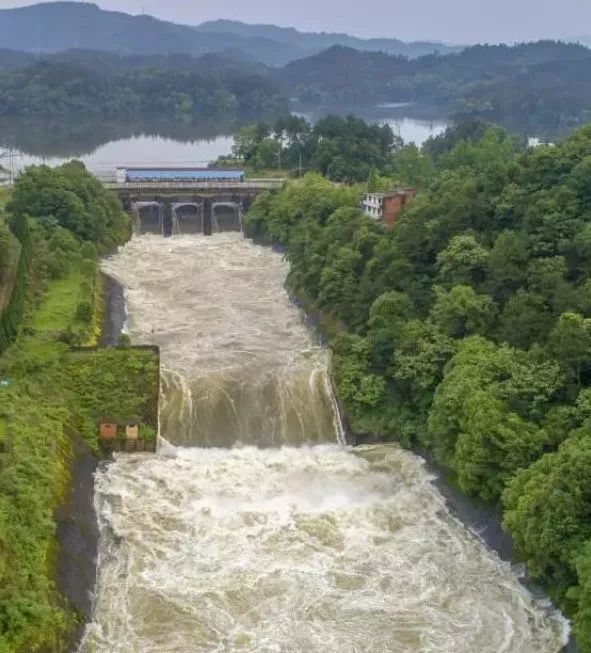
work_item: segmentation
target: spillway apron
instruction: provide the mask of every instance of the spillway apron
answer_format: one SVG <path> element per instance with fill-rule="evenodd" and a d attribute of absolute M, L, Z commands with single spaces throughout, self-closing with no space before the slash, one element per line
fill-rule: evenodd
<path fill-rule="evenodd" d="M 131 338 L 160 345 L 164 369 L 161 427 L 167 442 L 157 456 L 122 456 L 100 470 L 96 479 L 96 500 L 101 528 L 99 575 L 94 621 L 87 627 L 81 653 L 183 653 L 235 651 L 262 652 L 556 653 L 566 641 L 569 626 L 560 615 L 533 598 L 519 583 L 513 572 L 449 514 L 418 457 L 392 446 L 369 447 L 353 452 L 337 444 L 338 421 L 327 370 L 327 352 L 317 345 L 283 289 L 288 266 L 278 253 L 251 243 L 237 234 L 220 234 L 213 237 L 189 236 L 167 239 L 146 236 L 135 239 L 104 264 L 105 270 L 126 285 Z"/>

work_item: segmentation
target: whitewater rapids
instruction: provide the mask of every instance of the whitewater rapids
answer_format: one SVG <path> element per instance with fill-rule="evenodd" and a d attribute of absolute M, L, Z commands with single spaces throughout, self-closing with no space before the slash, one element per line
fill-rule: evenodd
<path fill-rule="evenodd" d="M 125 285 L 132 339 L 160 344 L 164 367 L 162 429 L 166 440 L 156 456 L 122 456 L 100 468 L 96 480 L 96 503 L 101 530 L 99 573 L 94 621 L 87 627 L 81 653 L 301 652 L 306 653 L 557 653 L 568 640 L 568 623 L 548 605 L 535 599 L 519 582 L 511 567 L 486 548 L 480 539 L 451 516 L 420 458 L 395 446 L 381 445 L 352 450 L 339 444 L 338 421 L 327 372 L 328 353 L 318 345 L 283 289 L 288 268 L 279 254 L 244 240 L 239 234 L 221 234 L 214 237 L 138 237 L 105 263 L 105 269 Z"/>

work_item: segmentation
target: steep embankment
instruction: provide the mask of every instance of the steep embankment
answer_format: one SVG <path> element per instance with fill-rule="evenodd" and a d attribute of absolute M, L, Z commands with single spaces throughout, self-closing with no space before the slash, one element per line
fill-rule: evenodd
<path fill-rule="evenodd" d="M 0 215 L 0 314 L 4 311 L 10 300 L 17 275 L 18 264 L 20 256 L 21 248 L 19 241 L 12 233 L 4 221 L 4 217 Z M 4 193 L 0 190 L 0 208 L 2 205 L 2 201 Z"/>
<path fill-rule="evenodd" d="M 144 437 L 154 437 L 158 379 L 157 359 L 152 352 L 129 350 L 72 350 L 72 345 L 94 342 L 104 297 L 96 249 L 111 245 L 127 232 L 125 217 L 96 181 L 79 164 L 52 171 L 43 168 L 28 171 L 18 181 L 8 208 L 12 219 L 21 224 L 32 254 L 28 259 L 21 291 L 24 311 L 9 337 L 12 343 L 0 358 L 0 591 L 0 652 L 68 651 L 84 619 L 89 616 L 96 542 L 92 504 L 92 473 L 98 454 L 95 425 L 102 416 L 141 423 Z M 45 217 L 49 206 L 53 215 Z"/>
<path fill-rule="evenodd" d="M 0 194 L 0 353 L 6 348 L 14 336 L 15 330 L 21 318 L 26 272 L 30 251 L 30 245 L 27 232 L 22 222 L 15 222 L 11 224 L 4 212 L 4 207 L 9 197 L 8 191 L 1 189 Z"/>

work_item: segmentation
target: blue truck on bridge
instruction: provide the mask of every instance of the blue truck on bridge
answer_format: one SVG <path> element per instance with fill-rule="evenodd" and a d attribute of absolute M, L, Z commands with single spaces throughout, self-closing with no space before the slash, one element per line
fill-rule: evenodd
<path fill-rule="evenodd" d="M 185 182 L 230 181 L 228 182 L 244 181 L 245 175 L 244 170 L 230 169 L 200 168 L 117 168 L 117 179 L 119 183 L 130 183 Z"/>

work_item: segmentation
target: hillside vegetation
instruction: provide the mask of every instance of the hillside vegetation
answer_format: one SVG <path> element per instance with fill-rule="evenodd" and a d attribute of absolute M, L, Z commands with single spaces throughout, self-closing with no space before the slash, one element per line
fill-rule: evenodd
<path fill-rule="evenodd" d="M 6 350 L 0 358 L 0 653 L 15 653 L 72 650 L 73 640 L 82 618 L 60 589 L 56 572 L 59 548 L 56 536 L 55 512 L 68 495 L 73 460 L 81 446 L 97 454 L 97 421 L 105 416 L 140 423 L 143 438 L 154 438 L 158 390 L 158 362 L 155 352 L 130 349 L 72 351 L 71 345 L 93 344 L 96 340 L 97 314 L 102 308 L 102 282 L 98 270 L 98 254 L 124 241 L 129 235 L 128 219 L 118 204 L 80 164 L 74 162 L 53 170 L 43 167 L 29 169 L 19 177 L 6 212 L 26 251 L 24 283 L 19 288 L 22 309 L 12 323 L 10 342 L 0 342 Z"/>
<path fill-rule="evenodd" d="M 305 108 L 375 107 L 379 103 L 414 102 L 462 120 L 469 116 L 502 123 L 513 129 L 565 132 L 591 117 L 591 50 L 580 45 L 542 41 L 512 46 L 476 46 L 445 56 L 430 54 L 413 59 L 380 51 L 362 51 L 339 45 L 275 69 L 233 51 L 199 56 L 178 53 L 125 55 L 83 49 L 44 55 L 0 51 L 0 116 L 22 119 L 40 116 L 63 120 L 75 115 L 89 121 L 100 119 L 118 120 L 161 119 L 166 124 L 190 124 L 197 119 L 223 121 L 233 120 L 250 121 L 287 114 L 290 98 L 297 97 Z"/>
<path fill-rule="evenodd" d="M 308 307 L 320 314 L 332 337 L 333 369 L 339 395 L 354 431 L 369 437 L 387 438 L 431 450 L 441 465 L 451 469 L 462 491 L 503 506 L 505 523 L 532 576 L 543 583 L 573 620 L 582 652 L 591 650 L 591 313 L 591 125 L 554 147 L 541 147 L 521 152 L 499 127 L 455 128 L 430 142 L 420 158 L 425 172 L 421 191 L 391 232 L 364 217 L 356 206 L 364 187 L 338 187 L 316 174 L 288 184 L 284 190 L 260 196 L 247 216 L 247 233 L 284 244 L 291 266 L 289 285 Z"/>
<path fill-rule="evenodd" d="M 16 272 L 20 253 L 20 244 L 11 231 L 4 217 L 0 215 L 0 314 L 8 303 L 10 299 L 16 276 Z"/>
<path fill-rule="evenodd" d="M 364 121 L 352 116 L 346 118 L 330 115 L 313 125 L 302 118 L 294 116 L 281 117 L 273 124 L 262 122 L 237 130 L 233 150 L 235 160 L 222 159 L 221 164 L 233 163 L 257 170 L 281 169 L 297 176 L 304 170 L 318 171 L 335 181 L 350 182 L 366 180 L 373 169 L 387 170 L 392 160 L 392 152 L 403 150 L 403 144 L 388 125 L 368 125 Z"/>
<path fill-rule="evenodd" d="M 364 52 L 344 47 L 334 47 L 319 54 L 287 65 L 277 77 L 288 94 L 310 104 L 331 106 L 350 105 L 372 106 L 380 102 L 418 102 L 434 104 L 460 116 L 473 116 L 510 123 L 527 118 L 530 123 L 553 126 L 569 121 L 580 122 L 591 115 L 591 50 L 579 45 L 542 41 L 512 46 L 478 45 L 446 57 L 426 56 L 413 60 L 381 53 Z"/>
<path fill-rule="evenodd" d="M 227 117 L 242 118 L 257 115 L 275 115 L 287 111 L 287 102 L 280 94 L 275 84 L 266 77 L 253 71 L 256 67 L 210 56 L 202 60 L 187 58 L 165 58 L 157 62 L 151 58 L 130 59 L 83 51 L 36 61 L 25 67 L 0 71 L 0 115 L 22 118 L 33 116 L 60 117 L 77 116 L 88 120 L 94 117 L 125 119 L 153 116 L 181 121 L 185 120 Z"/>

